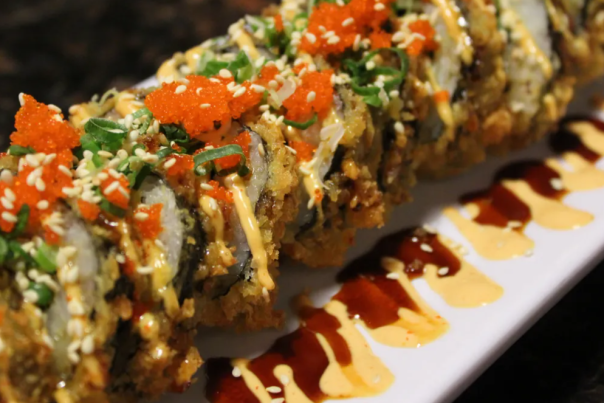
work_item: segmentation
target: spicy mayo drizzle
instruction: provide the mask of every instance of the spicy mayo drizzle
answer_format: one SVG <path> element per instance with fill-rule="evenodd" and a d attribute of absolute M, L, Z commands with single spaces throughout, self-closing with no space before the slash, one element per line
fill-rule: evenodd
<path fill-rule="evenodd" d="M 493 184 L 487 189 L 464 195 L 459 200 L 468 214 L 469 218 L 453 207 L 445 208 L 444 213 L 457 227 L 473 246 L 479 254 L 486 258 L 494 260 L 504 260 L 531 253 L 535 243 L 523 233 L 524 227 L 531 221 L 542 227 L 555 230 L 572 230 L 589 224 L 593 219 L 592 214 L 571 207 L 563 203 L 563 198 L 571 192 L 591 190 L 604 187 L 604 172 L 594 166 L 604 152 L 604 123 L 591 119 L 572 119 L 563 123 L 562 128 L 550 138 L 550 148 L 559 155 L 542 161 L 536 160 L 521 161 L 507 165 L 496 174 Z"/>
<path fill-rule="evenodd" d="M 267 352 L 252 360 L 211 359 L 208 363 L 207 370 L 209 377 L 206 395 L 211 402 L 267 402 L 283 398 L 288 402 L 301 403 L 320 402 L 330 398 L 345 398 L 371 396 L 384 392 L 393 382 L 393 375 L 372 351 L 356 325 L 361 324 L 377 342 L 397 347 L 419 347 L 436 339 L 448 330 L 448 323 L 425 303 L 411 284 L 412 279 L 424 276 L 431 287 L 453 306 L 466 307 L 480 306 L 494 301 L 502 295 L 502 288 L 473 268 L 448 246 L 449 242 L 438 235 L 422 230 L 405 230 L 382 239 L 369 253 L 356 260 L 338 274 L 337 279 L 342 285 L 341 290 L 322 308 L 315 308 L 306 296 L 299 297 L 296 302 L 296 310 L 300 319 L 300 328 L 276 341 Z"/>

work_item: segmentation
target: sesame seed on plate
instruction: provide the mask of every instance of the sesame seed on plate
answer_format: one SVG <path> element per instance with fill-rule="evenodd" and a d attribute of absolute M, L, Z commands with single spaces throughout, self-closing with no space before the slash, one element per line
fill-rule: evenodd
<path fill-rule="evenodd" d="M 433 248 L 429 245 L 425 243 L 421 243 L 423 244 L 420 244 L 420 249 L 425 252 L 430 253 L 434 252 L 433 251 Z"/>
<path fill-rule="evenodd" d="M 379 11 L 385 10 L 385 5 L 382 3 L 376 3 L 374 7 L 374 10 Z"/>
<path fill-rule="evenodd" d="M 285 145 L 285 148 L 291 152 L 292 154 L 297 155 L 297 151 L 293 148 L 287 145 Z"/>
<path fill-rule="evenodd" d="M 310 91 L 307 96 L 307 102 L 313 102 L 316 98 L 316 92 L 314 91 Z"/>
<path fill-rule="evenodd" d="M 280 387 L 276 386 L 270 386 L 266 388 L 266 391 L 272 394 L 274 394 L 281 393 L 282 389 Z"/>
<path fill-rule="evenodd" d="M 441 276 L 446 276 L 449 272 L 449 268 L 447 267 L 442 267 L 438 269 L 437 273 Z"/>
<path fill-rule="evenodd" d="M 394 280 L 396 280 L 400 278 L 400 273 L 396 272 L 391 272 L 386 275 L 386 278 Z"/>
<path fill-rule="evenodd" d="M 43 192 L 46 188 L 45 182 L 44 182 L 42 178 L 37 178 L 35 182 L 35 186 L 38 191 Z"/>
<path fill-rule="evenodd" d="M 5 211 L 3 213 L 2 211 L 1 218 L 4 220 L 10 223 L 16 223 L 17 221 L 17 217 L 13 214 L 9 212 Z"/>
<path fill-rule="evenodd" d="M 176 164 L 176 160 L 175 158 L 171 158 L 164 163 L 164 166 L 167 170 Z"/>
<path fill-rule="evenodd" d="M 186 85 L 179 85 L 175 90 L 175 94 L 180 94 L 186 91 L 187 88 Z"/>
<path fill-rule="evenodd" d="M 9 200 L 5 197 L 1 197 L 0 200 L 2 206 L 8 210 L 12 210 L 14 208 L 14 204 Z"/>
<path fill-rule="evenodd" d="M 138 273 L 143 275 L 152 274 L 154 270 L 153 267 L 147 266 L 139 266 L 136 270 Z"/>
<path fill-rule="evenodd" d="M 213 190 L 213 187 L 210 185 L 206 183 L 203 183 L 200 185 L 201 189 L 206 190 Z"/>
<path fill-rule="evenodd" d="M 330 37 L 327 41 L 327 43 L 332 45 L 336 44 L 340 42 L 340 37 L 338 36 L 332 36 L 334 37 Z"/>
<path fill-rule="evenodd" d="M 354 18 L 352 17 L 350 17 L 348 18 L 342 22 L 342 26 L 345 27 L 346 27 L 354 23 Z"/>
<path fill-rule="evenodd" d="M 0 172 L 0 180 L 1 180 L 5 183 L 10 185 L 13 183 L 14 177 L 13 179 L 13 174 L 7 169 L 5 169 Z"/>
<path fill-rule="evenodd" d="M 205 109 L 212 107 L 210 106 L 212 105 L 208 103 L 204 103 L 200 105 L 200 108 Z"/>
<path fill-rule="evenodd" d="M 36 206 L 39 210 L 44 210 L 48 208 L 49 206 L 49 202 L 46 200 L 42 200 L 38 202 Z"/>
<path fill-rule="evenodd" d="M 312 44 L 316 43 L 316 39 L 317 39 L 315 35 L 311 33 L 306 33 L 305 36 L 308 41 Z"/>
<path fill-rule="evenodd" d="M 232 373 L 233 377 L 238 378 L 242 376 L 242 375 L 241 371 L 239 367 L 233 367 Z"/>
<path fill-rule="evenodd" d="M 149 214 L 142 212 L 137 212 L 134 216 L 134 218 L 138 221 L 144 221 L 148 219 L 149 218 Z"/>
<path fill-rule="evenodd" d="M 233 95 L 234 99 L 235 98 L 242 96 L 247 90 L 247 88 L 246 87 L 242 87 L 235 91 L 235 93 Z"/>
<path fill-rule="evenodd" d="M 12 202 L 16 201 L 16 196 L 14 192 L 9 188 L 6 188 L 4 192 L 4 196 L 10 201 Z"/>

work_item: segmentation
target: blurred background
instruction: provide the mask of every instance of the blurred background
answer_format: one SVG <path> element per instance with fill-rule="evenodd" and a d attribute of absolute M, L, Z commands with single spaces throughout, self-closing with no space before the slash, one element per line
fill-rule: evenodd
<path fill-rule="evenodd" d="M 159 65 L 176 51 L 185 50 L 212 36 L 224 33 L 229 25 L 247 13 L 257 13 L 275 0 L 0 0 L 0 148 L 5 148 L 13 128 L 13 117 L 18 108 L 18 93 L 30 93 L 43 102 L 56 104 L 65 110 L 72 104 L 88 100 L 93 95 L 114 87 L 123 89 L 151 76 Z M 458 399 L 457 403 L 563 402 L 583 403 L 604 402 L 604 264 L 601 264 L 506 353 Z"/>

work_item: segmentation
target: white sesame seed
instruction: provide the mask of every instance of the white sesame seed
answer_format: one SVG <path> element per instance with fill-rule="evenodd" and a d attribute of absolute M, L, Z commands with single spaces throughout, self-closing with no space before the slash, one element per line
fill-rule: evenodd
<path fill-rule="evenodd" d="M 179 85 L 175 90 L 175 94 L 180 94 L 186 91 L 187 88 L 186 85 Z"/>
<path fill-rule="evenodd" d="M 127 150 L 121 149 L 117 151 L 117 157 L 121 160 L 128 158 L 128 152 L 125 151 Z"/>
<path fill-rule="evenodd" d="M 136 269 L 139 274 L 143 275 L 152 274 L 154 270 L 152 267 L 148 266 L 140 266 Z"/>
<path fill-rule="evenodd" d="M 310 91 L 307 96 L 307 101 L 308 103 L 313 102 L 316 98 L 316 92 L 314 91 Z"/>
<path fill-rule="evenodd" d="M 286 400 L 283 398 L 276 398 L 271 400 L 271 403 L 282 403 Z"/>
<path fill-rule="evenodd" d="M 265 287 L 263 287 L 262 290 L 262 294 L 265 299 L 268 299 L 270 296 L 267 288 Z"/>
<path fill-rule="evenodd" d="M 376 11 L 380 11 L 385 10 L 385 5 L 382 3 L 376 3 L 374 7 L 374 8 Z"/>
<path fill-rule="evenodd" d="M 206 183 L 203 183 L 200 185 L 201 189 L 206 190 L 213 190 L 213 187 L 210 185 Z"/>
<path fill-rule="evenodd" d="M 79 178 L 83 178 L 89 175 L 90 175 L 90 171 L 84 168 L 80 168 L 76 170 L 76 174 Z"/>
<path fill-rule="evenodd" d="M 129 193 L 120 185 L 117 189 L 118 191 L 124 198 L 129 199 L 130 197 Z"/>
<path fill-rule="evenodd" d="M 93 353 L 94 349 L 94 339 L 91 335 L 87 335 L 82 341 L 81 349 L 82 353 L 86 354 L 90 354 Z"/>
<path fill-rule="evenodd" d="M 163 242 L 159 239 L 155 239 L 155 242 L 154 240 L 155 245 L 161 248 L 165 249 L 165 246 Z"/>
<path fill-rule="evenodd" d="M 233 95 L 234 99 L 235 98 L 242 96 L 247 90 L 247 88 L 246 87 L 242 87 L 235 91 L 235 93 Z"/>
<path fill-rule="evenodd" d="M 51 230 L 60 236 L 64 236 L 65 235 L 65 231 L 62 227 L 53 224 L 48 226 L 50 230 Z"/>
<path fill-rule="evenodd" d="M 366 63 L 366 69 L 370 71 L 374 69 L 375 69 L 376 65 L 374 61 L 372 60 L 371 60 Z"/>
<path fill-rule="evenodd" d="M 40 200 L 36 205 L 36 207 L 40 210 L 44 210 L 48 208 L 49 206 L 49 202 L 46 200 Z"/>
<path fill-rule="evenodd" d="M 73 175 L 71 171 L 67 167 L 63 165 L 59 165 L 58 168 L 61 172 L 69 177 L 72 177 Z"/>
<path fill-rule="evenodd" d="M 227 69 L 221 69 L 219 72 L 220 77 L 227 79 L 232 77 L 232 73 Z"/>
<path fill-rule="evenodd" d="M 176 164 L 176 160 L 175 158 L 171 158 L 164 163 L 164 167 L 167 169 L 171 168 L 172 167 Z"/>
<path fill-rule="evenodd" d="M 109 186 L 107 186 L 103 192 L 105 195 L 109 195 L 115 191 L 120 185 L 121 184 L 117 181 L 113 181 Z"/>
<path fill-rule="evenodd" d="M 389 95 L 390 98 L 395 98 L 399 97 L 400 93 L 398 90 L 393 90 L 391 91 L 390 91 L 388 95 Z"/>
<path fill-rule="evenodd" d="M 526 257 L 529 257 L 533 256 L 534 252 L 532 249 L 530 249 L 526 251 L 525 254 Z"/>
<path fill-rule="evenodd" d="M 25 95 L 24 93 L 20 93 L 18 96 L 19 101 L 21 106 L 23 106 L 25 103 L 24 95 Z"/>
<path fill-rule="evenodd" d="M 33 154 L 26 154 L 25 157 L 25 159 L 27 163 L 29 166 L 34 168 L 39 167 L 40 164 Z"/>
<path fill-rule="evenodd" d="M 433 252 L 433 248 L 430 245 L 423 243 L 420 245 L 420 249 L 428 253 L 432 253 Z"/>
<path fill-rule="evenodd" d="M 564 185 L 563 181 L 559 178 L 552 178 L 550 181 L 550 183 L 551 187 L 555 190 L 560 191 L 564 189 Z"/>
<path fill-rule="evenodd" d="M 397 31 L 392 37 L 392 41 L 396 43 L 401 42 L 405 39 L 407 35 L 406 33 L 401 31 Z"/>
<path fill-rule="evenodd" d="M 45 155 L 42 161 L 43 165 L 47 165 L 51 163 L 56 157 L 56 153 L 50 153 L 52 154 Z"/>
<path fill-rule="evenodd" d="M 23 292 L 23 296 L 26 301 L 31 303 L 35 303 L 38 301 L 39 297 L 37 293 L 35 291 L 31 290 L 26 290 Z"/>
<path fill-rule="evenodd" d="M 43 192 L 46 188 L 45 183 L 42 178 L 37 178 L 35 184 L 36 189 L 41 192 Z"/>
<path fill-rule="evenodd" d="M 208 103 L 204 103 L 200 105 L 200 108 L 205 109 L 212 107 L 210 106 L 212 105 Z"/>
<path fill-rule="evenodd" d="M 1 218 L 10 223 L 16 223 L 17 221 L 17 217 L 13 214 L 9 212 L 5 211 L 1 213 Z"/>
<path fill-rule="evenodd" d="M 322 37 L 326 39 L 330 38 L 334 36 L 335 36 L 335 31 L 331 30 L 331 31 L 326 32 Z"/>
<path fill-rule="evenodd" d="M 234 367 L 232 371 L 232 373 L 233 377 L 238 378 L 242 376 L 241 369 L 240 371 L 239 367 Z"/>
<path fill-rule="evenodd" d="M 7 184 L 12 185 L 14 179 L 12 173 L 7 169 L 5 169 L 0 172 L 0 180 Z"/>
<path fill-rule="evenodd" d="M 391 272 L 386 275 L 386 278 L 394 280 L 396 280 L 400 278 L 400 273 L 396 272 Z"/>
<path fill-rule="evenodd" d="M 522 222 L 514 220 L 507 222 L 507 226 L 511 228 L 519 228 L 523 226 Z"/>
<path fill-rule="evenodd" d="M 142 212 L 137 212 L 134 216 L 134 218 L 138 221 L 144 221 L 148 219 L 149 218 L 149 214 Z"/>
<path fill-rule="evenodd" d="M 282 385 L 288 385 L 290 381 L 289 377 L 288 377 L 284 374 L 279 377 L 281 378 L 279 378 Z"/>
<path fill-rule="evenodd" d="M 70 319 L 68 322 L 67 327 L 67 331 L 68 335 L 73 336 L 71 337 L 81 338 L 83 334 L 83 325 L 80 319 Z"/>
<path fill-rule="evenodd" d="M 316 42 L 317 39 L 315 35 L 311 33 L 307 33 L 306 32 L 305 37 L 311 44 L 317 43 Z"/>
<path fill-rule="evenodd" d="M 133 130 L 129 133 L 129 137 L 130 141 L 136 141 L 139 137 L 140 133 L 139 130 Z"/>
<path fill-rule="evenodd" d="M 282 389 L 280 387 L 276 386 L 270 386 L 266 388 L 266 391 L 272 394 L 274 394 L 281 393 Z"/>
<path fill-rule="evenodd" d="M 346 27 L 354 23 L 354 18 L 350 17 L 351 18 L 348 18 L 342 22 L 342 26 L 345 27 Z"/>
<path fill-rule="evenodd" d="M 142 157 L 142 159 L 144 162 L 151 163 L 155 163 L 159 161 L 159 157 L 156 155 L 150 154 L 146 154 L 146 155 Z"/>
<path fill-rule="evenodd" d="M 399 121 L 398 121 L 394 124 L 394 128 L 396 132 L 400 134 L 404 134 L 405 133 L 405 129 L 403 123 Z"/>
<path fill-rule="evenodd" d="M 9 200 L 5 197 L 1 197 L 0 200 L 2 206 L 8 210 L 12 210 L 14 208 L 14 204 Z"/>
<path fill-rule="evenodd" d="M 91 150 L 84 150 L 83 155 L 84 159 L 88 161 L 92 160 L 92 159 L 94 155 Z"/>
<path fill-rule="evenodd" d="M 67 306 L 69 313 L 73 316 L 75 316 L 84 315 L 85 311 L 83 306 L 81 302 L 75 299 L 72 299 L 72 300 L 68 302 Z"/>
<path fill-rule="evenodd" d="M 264 157 L 266 153 L 265 150 L 265 149 L 262 143 L 259 143 L 257 148 L 260 156 Z"/>
<path fill-rule="evenodd" d="M 292 154 L 297 155 L 297 151 L 291 147 L 287 145 L 285 145 L 285 148 L 289 150 Z"/>
<path fill-rule="evenodd" d="M 441 276 L 446 276 L 449 272 L 449 268 L 447 267 L 442 267 L 438 269 L 437 273 Z"/>
<path fill-rule="evenodd" d="M 135 155 L 142 158 L 142 157 L 146 155 L 146 151 L 140 148 L 137 148 L 135 151 Z"/>
<path fill-rule="evenodd" d="M 269 84 L 268 84 L 271 89 L 276 89 L 278 87 L 279 83 L 275 80 L 273 80 L 269 81 Z"/>
<path fill-rule="evenodd" d="M 262 93 L 266 91 L 266 88 L 262 86 L 256 84 L 252 84 L 251 88 L 257 93 Z"/>
<path fill-rule="evenodd" d="M 336 44 L 340 42 L 340 37 L 338 36 L 331 36 L 327 41 L 327 43 L 332 45 Z"/>
<path fill-rule="evenodd" d="M 120 264 L 124 264 L 126 261 L 125 257 L 121 254 L 117 254 L 115 257 L 115 260 Z"/>

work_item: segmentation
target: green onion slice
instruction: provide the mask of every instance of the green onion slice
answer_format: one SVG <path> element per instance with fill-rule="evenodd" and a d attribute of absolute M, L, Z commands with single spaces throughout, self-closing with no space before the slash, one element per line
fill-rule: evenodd
<path fill-rule="evenodd" d="M 11 145 L 8 149 L 10 155 L 17 156 L 22 156 L 27 154 L 31 154 L 35 153 L 35 150 L 31 147 L 25 147 L 18 145 Z"/>
<path fill-rule="evenodd" d="M 47 273 L 52 274 L 56 272 L 57 265 L 56 261 L 57 249 L 58 248 L 52 247 L 45 243 L 43 243 L 37 250 L 36 254 L 34 257 L 34 259 L 41 269 Z"/>
<path fill-rule="evenodd" d="M 127 177 L 130 185 L 134 190 L 138 190 L 142 184 L 144 180 L 152 171 L 152 166 L 148 164 L 144 164 L 141 169 L 135 172 L 130 173 Z"/>
<path fill-rule="evenodd" d="M 90 135 L 95 142 L 109 151 L 114 152 L 118 151 L 121 147 L 122 143 L 126 136 L 127 130 L 125 126 L 107 119 L 97 118 L 91 118 L 86 123 L 84 127 L 85 132 Z"/>
<path fill-rule="evenodd" d="M 54 294 L 47 285 L 40 283 L 30 282 L 28 289 L 33 290 L 37 294 L 38 298 L 36 305 L 41 307 L 45 307 L 49 306 L 53 299 Z"/>
<path fill-rule="evenodd" d="M 30 213 L 30 207 L 24 203 L 17 214 L 17 222 L 12 230 L 11 235 L 16 236 L 22 233 L 25 229 L 27 225 Z"/>
<path fill-rule="evenodd" d="M 245 177 L 250 171 L 246 164 L 246 157 L 240 145 L 232 144 L 222 147 L 206 150 L 194 156 L 195 169 L 195 173 L 199 175 L 204 175 L 208 172 L 203 166 L 203 164 L 213 161 L 217 159 L 232 155 L 238 155 L 241 157 L 238 165 L 232 169 L 219 170 L 218 175 L 222 176 L 227 175 L 233 172 L 237 172 L 239 176 Z"/>
<path fill-rule="evenodd" d="M 125 217 L 127 211 L 113 204 L 103 197 L 99 205 L 100 208 L 110 214 L 117 217 L 121 218 Z"/>
<path fill-rule="evenodd" d="M 0 264 L 2 264 L 6 261 L 9 256 L 10 251 L 8 243 L 5 238 L 1 237 L 0 238 Z"/>
<path fill-rule="evenodd" d="M 285 119 L 283 120 L 284 124 L 288 125 L 301 130 L 305 130 L 307 129 L 317 122 L 318 118 L 317 114 L 315 113 L 312 118 L 305 122 L 298 122 Z"/>
<path fill-rule="evenodd" d="M 142 134 L 146 133 L 150 125 L 153 118 L 153 114 L 151 112 L 147 107 L 143 107 L 143 108 L 138 110 L 132 114 L 133 120 L 138 119 L 142 122 L 138 130 Z"/>

